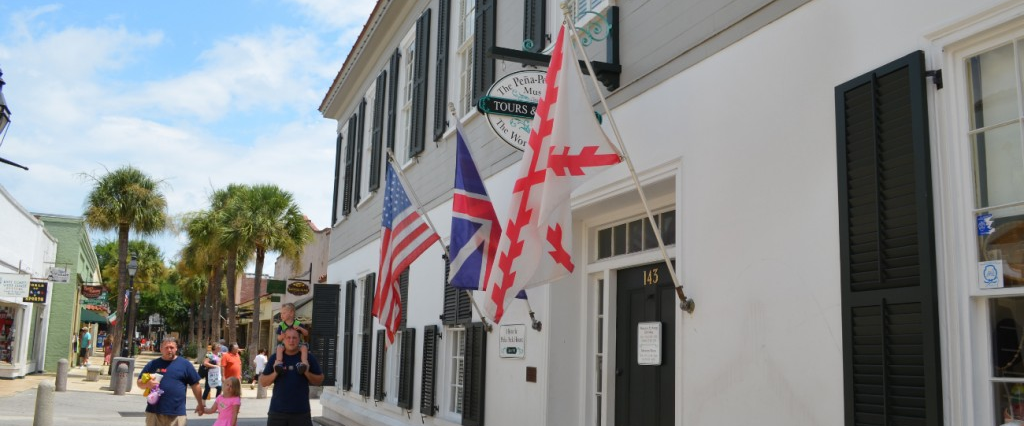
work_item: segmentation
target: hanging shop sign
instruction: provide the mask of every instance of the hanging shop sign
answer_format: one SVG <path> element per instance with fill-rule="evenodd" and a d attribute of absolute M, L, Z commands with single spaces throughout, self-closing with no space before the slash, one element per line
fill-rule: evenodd
<path fill-rule="evenodd" d="M 266 288 L 267 293 L 272 294 L 285 294 L 286 280 L 279 280 L 269 279 L 265 281 L 267 282 Z"/>
<path fill-rule="evenodd" d="M 90 286 L 83 285 L 81 288 L 81 295 L 88 299 L 96 299 L 100 298 L 104 290 L 102 286 Z"/>
<path fill-rule="evenodd" d="M 501 325 L 499 328 L 499 356 L 502 358 L 517 358 L 521 359 L 525 357 L 525 349 L 526 329 L 526 325 Z"/>
<path fill-rule="evenodd" d="M 293 295 L 300 296 L 308 294 L 310 290 L 309 285 L 304 282 L 298 281 L 293 281 L 288 284 L 287 291 L 288 293 Z"/>
<path fill-rule="evenodd" d="M 29 295 L 23 298 L 23 302 L 28 303 L 46 303 L 48 291 L 48 282 L 44 281 L 30 281 L 29 288 Z"/>
<path fill-rule="evenodd" d="M 479 101 L 478 108 L 486 117 L 490 126 L 497 136 L 511 146 L 521 151 L 525 150 L 529 138 L 530 128 L 538 102 L 545 89 L 546 81 L 546 72 L 538 70 L 524 70 L 509 74 L 497 80 Z"/>
<path fill-rule="evenodd" d="M 48 271 L 48 280 L 52 282 L 66 283 L 70 281 L 70 273 L 67 268 L 59 267 L 51 267 Z"/>
<path fill-rule="evenodd" d="M 0 273 L 0 297 L 17 298 L 29 297 L 29 288 L 30 278 L 28 274 L 22 274 Z"/>

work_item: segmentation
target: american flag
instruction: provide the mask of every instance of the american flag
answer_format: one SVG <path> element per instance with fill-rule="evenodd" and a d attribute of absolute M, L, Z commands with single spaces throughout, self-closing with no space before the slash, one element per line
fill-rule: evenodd
<path fill-rule="evenodd" d="M 457 127 L 456 162 L 450 246 L 451 272 L 450 284 L 455 287 L 470 290 L 486 290 L 486 285 L 501 234 L 501 228 L 494 209 L 480 175 L 466 143 L 461 127 Z"/>
<path fill-rule="evenodd" d="M 381 254 L 373 310 L 373 314 L 385 329 L 389 345 L 393 343 L 401 317 L 401 305 L 399 285 L 399 275 L 432 244 L 439 240 L 439 236 L 428 226 L 411 202 L 406 191 L 389 161 L 386 167 L 386 186 L 383 204 L 381 236 Z"/>

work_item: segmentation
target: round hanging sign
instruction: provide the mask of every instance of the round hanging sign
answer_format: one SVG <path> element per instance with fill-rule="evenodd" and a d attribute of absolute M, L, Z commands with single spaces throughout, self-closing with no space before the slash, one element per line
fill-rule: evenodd
<path fill-rule="evenodd" d="M 531 124 L 536 110 L 537 104 L 546 87 L 546 72 L 537 70 L 524 70 L 509 74 L 497 80 L 489 89 L 486 95 L 481 97 L 477 107 L 486 116 L 490 126 L 497 136 L 511 146 L 521 151 L 525 150 L 529 137 Z"/>

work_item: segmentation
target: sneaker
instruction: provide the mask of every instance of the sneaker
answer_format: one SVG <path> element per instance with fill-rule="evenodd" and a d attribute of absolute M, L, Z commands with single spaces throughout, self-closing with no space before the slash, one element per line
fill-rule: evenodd
<path fill-rule="evenodd" d="M 300 362 L 296 364 L 296 370 L 300 375 L 304 375 L 307 370 L 308 370 L 308 366 L 305 364 Z"/>
<path fill-rule="evenodd" d="M 283 364 L 275 364 L 274 367 L 274 371 L 279 375 L 284 374 L 286 370 L 286 369 Z"/>

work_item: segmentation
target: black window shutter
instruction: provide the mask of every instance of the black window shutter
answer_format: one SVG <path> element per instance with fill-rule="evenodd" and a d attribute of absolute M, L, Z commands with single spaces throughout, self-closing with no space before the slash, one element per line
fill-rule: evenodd
<path fill-rule="evenodd" d="M 400 299 L 400 318 L 399 329 L 405 329 L 407 321 L 408 297 L 409 275 L 409 268 L 407 268 L 399 275 Z"/>
<path fill-rule="evenodd" d="M 531 52 L 539 52 L 544 49 L 546 40 L 545 23 L 546 16 L 545 15 L 546 7 L 545 0 L 524 0 L 524 16 L 523 39 L 532 41 Z"/>
<path fill-rule="evenodd" d="M 390 59 L 390 85 L 391 89 L 388 93 L 387 133 L 386 144 L 387 149 L 393 152 L 395 147 L 395 133 L 396 121 L 397 99 L 399 84 L 399 78 L 400 74 L 399 70 L 401 59 L 400 51 L 396 48 Z"/>
<path fill-rule="evenodd" d="M 345 304 L 344 323 L 343 356 L 344 361 L 343 363 L 342 386 L 345 391 L 351 390 L 352 386 L 352 366 L 354 327 L 354 317 L 355 295 L 356 285 L 354 280 L 349 280 L 346 284 L 345 296 L 346 300 Z"/>
<path fill-rule="evenodd" d="M 376 191 L 380 185 L 383 132 L 385 95 L 387 80 L 387 70 L 381 72 L 376 81 L 372 130 L 369 187 L 369 191 Z"/>
<path fill-rule="evenodd" d="M 347 216 L 351 211 L 352 206 L 354 169 L 355 157 L 355 150 L 356 116 L 352 115 L 348 121 L 348 142 L 346 146 L 345 169 L 344 188 L 343 192 L 342 209 L 343 214 Z"/>
<path fill-rule="evenodd" d="M 323 386 L 335 386 L 336 382 L 338 335 L 338 318 L 340 303 L 340 286 L 331 284 L 314 284 L 312 323 L 316 325 L 310 329 L 310 343 L 309 350 L 317 359 L 321 366 L 324 375 Z"/>
<path fill-rule="evenodd" d="M 427 82 L 429 66 L 430 9 L 426 9 L 418 20 L 416 26 L 415 41 L 416 45 L 414 63 L 414 72 L 412 90 L 413 94 L 412 103 L 412 120 L 408 151 L 409 159 L 424 151 L 425 141 L 427 103 Z"/>
<path fill-rule="evenodd" d="M 490 49 L 495 46 L 496 24 L 496 0 L 476 0 L 476 11 L 474 27 L 473 61 L 473 103 L 478 105 L 478 100 L 485 95 L 495 78 L 495 61 L 489 54 Z"/>
<path fill-rule="evenodd" d="M 420 413 L 428 416 L 432 416 L 436 413 L 437 409 L 435 405 L 435 379 L 436 365 L 437 341 L 440 335 L 438 325 L 429 325 L 424 327 L 423 348 L 423 355 L 421 373 L 421 390 Z"/>
<path fill-rule="evenodd" d="M 943 425 L 934 238 L 929 156 L 929 145 L 924 54 L 918 51 L 837 87 L 836 91 L 838 174 L 844 356 L 845 415 L 846 425 L 875 424 Z"/>
<path fill-rule="evenodd" d="M 386 348 L 385 341 L 385 330 L 377 330 L 376 347 L 376 364 L 374 390 L 374 399 L 377 401 L 381 401 L 385 399 L 384 385 L 385 363 Z"/>
<path fill-rule="evenodd" d="M 435 88 L 433 141 L 438 142 L 443 135 L 447 127 L 448 110 L 447 106 L 448 100 L 447 96 L 448 84 L 448 67 L 450 31 L 450 0 L 438 0 L 438 34 L 437 38 Z"/>
<path fill-rule="evenodd" d="M 363 284 L 363 295 L 362 336 L 360 380 L 360 395 L 367 397 L 371 395 L 369 391 L 372 356 L 372 309 L 374 296 L 375 278 L 375 273 L 367 275 Z"/>
<path fill-rule="evenodd" d="M 364 146 L 366 101 L 364 97 L 359 106 L 357 132 L 356 139 L 354 171 L 353 180 L 353 197 L 352 202 L 353 208 L 358 204 L 361 198 L 361 173 L 363 160 L 362 155 Z"/>
<path fill-rule="evenodd" d="M 445 261 L 444 302 L 443 308 L 442 323 L 446 325 L 452 325 L 469 323 L 472 319 L 471 303 L 467 291 L 453 286 L 449 283 L 450 275 L 450 262 L 446 256 L 442 256 Z"/>
<path fill-rule="evenodd" d="M 462 425 L 469 426 L 483 426 L 484 422 L 485 383 L 486 375 L 486 329 L 482 323 L 472 323 L 467 326 L 464 353 L 465 360 Z"/>
<path fill-rule="evenodd" d="M 404 328 L 401 333 L 401 343 L 399 375 L 398 400 L 397 406 L 411 410 L 414 390 L 413 382 L 415 354 L 415 328 Z"/>
<path fill-rule="evenodd" d="M 336 158 L 333 191 L 331 224 L 332 228 L 338 219 L 338 209 L 340 186 L 342 185 L 341 176 L 343 172 L 342 166 L 343 156 L 342 150 L 344 137 L 339 133 L 336 139 Z"/>

